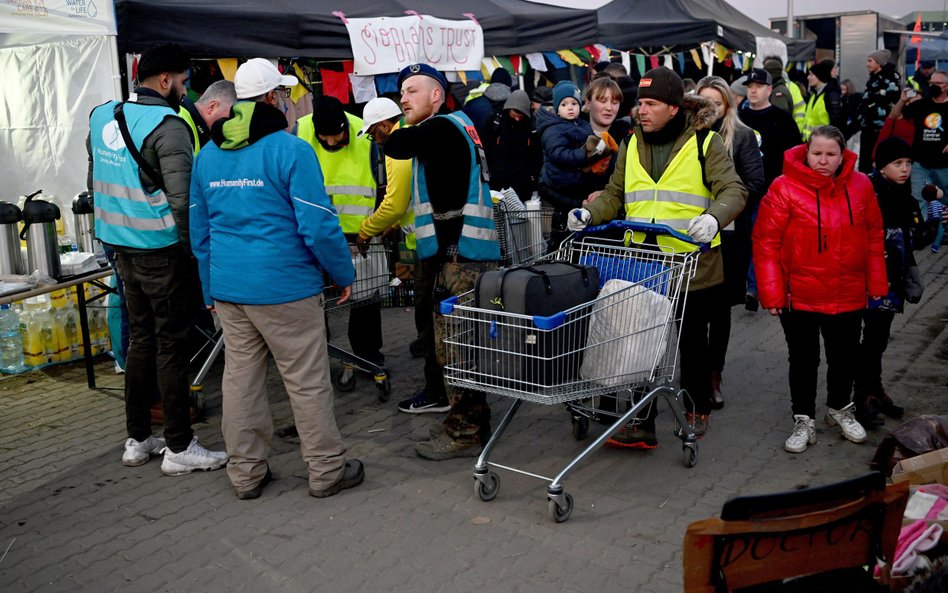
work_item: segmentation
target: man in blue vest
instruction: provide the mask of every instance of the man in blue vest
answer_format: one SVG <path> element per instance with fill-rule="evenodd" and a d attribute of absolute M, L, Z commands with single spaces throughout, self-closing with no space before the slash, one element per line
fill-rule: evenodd
<path fill-rule="evenodd" d="M 226 453 L 209 451 L 199 444 L 192 430 L 189 411 L 188 354 L 188 334 L 197 313 L 197 270 L 190 252 L 188 229 L 188 200 L 193 152 L 190 128 L 177 114 L 188 77 L 189 57 L 179 46 L 167 45 L 145 50 L 138 63 L 138 86 L 125 103 L 110 101 L 94 109 L 90 117 L 89 149 L 92 187 L 95 198 L 95 235 L 115 252 L 118 271 L 122 278 L 129 317 L 130 343 L 126 362 L 125 391 L 127 433 L 122 462 L 129 467 L 146 463 L 151 455 L 164 454 L 161 470 L 164 475 L 182 475 L 197 470 L 213 470 L 222 467 L 228 460 Z M 150 403 L 160 394 L 165 418 L 164 440 L 151 435 Z"/>
<path fill-rule="evenodd" d="M 386 155 L 394 159 L 412 159 L 412 191 L 418 259 L 415 282 L 416 306 L 436 306 L 439 300 L 473 289 L 477 276 L 495 267 L 500 255 L 482 148 L 472 122 L 461 112 L 442 112 L 448 85 L 442 74 L 427 64 L 414 64 L 403 69 L 398 80 L 405 120 L 409 126 L 393 132 L 386 142 Z M 483 393 L 450 388 L 447 392 L 449 414 L 441 427 L 432 431 L 432 439 L 416 444 L 416 454 L 427 459 L 438 460 L 479 455 L 483 441 L 489 436 L 490 412 Z M 436 388 L 428 372 L 430 366 L 444 365 L 445 357 L 443 317 L 435 309 L 433 332 L 426 333 L 426 390 Z M 400 411 L 419 413 L 439 404 L 422 391 L 417 398 L 399 404 Z"/>

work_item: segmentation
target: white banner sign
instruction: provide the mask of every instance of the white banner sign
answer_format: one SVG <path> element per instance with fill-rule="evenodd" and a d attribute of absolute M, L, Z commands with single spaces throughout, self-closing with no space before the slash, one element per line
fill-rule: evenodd
<path fill-rule="evenodd" d="M 479 70 L 484 53 L 483 30 L 474 20 L 458 21 L 422 15 L 403 17 L 349 18 L 346 23 L 354 58 L 354 73 L 361 76 L 397 72 L 408 65 L 421 62 L 426 63 L 442 71 Z"/>
<path fill-rule="evenodd" d="M 115 13 L 112 0 L 0 0 L 0 33 L 86 34 L 99 34 L 116 35 Z"/>

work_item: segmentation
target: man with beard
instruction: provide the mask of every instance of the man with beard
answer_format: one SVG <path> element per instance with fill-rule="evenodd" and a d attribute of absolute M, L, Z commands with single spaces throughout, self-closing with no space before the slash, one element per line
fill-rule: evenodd
<path fill-rule="evenodd" d="M 95 108 L 90 115 L 90 135 L 87 141 L 90 158 L 89 184 L 95 193 L 95 235 L 115 253 L 118 272 L 123 282 L 129 317 L 130 343 L 126 362 L 125 391 L 127 437 L 122 460 L 127 467 L 145 464 L 151 455 L 164 454 L 161 470 L 164 475 L 182 475 L 197 470 L 220 469 L 229 459 L 226 453 L 205 450 L 194 436 L 190 421 L 188 372 L 188 334 L 196 315 L 197 270 L 189 246 L 189 193 L 193 155 L 191 132 L 184 120 L 177 116 L 190 66 L 188 55 L 177 45 L 166 45 L 144 50 L 138 64 L 139 85 L 124 104 L 112 101 Z M 160 394 L 165 418 L 164 440 L 151 435 L 150 404 Z"/>

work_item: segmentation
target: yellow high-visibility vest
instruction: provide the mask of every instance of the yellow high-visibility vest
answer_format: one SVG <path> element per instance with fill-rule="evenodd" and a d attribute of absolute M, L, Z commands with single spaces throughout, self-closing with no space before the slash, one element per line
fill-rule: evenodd
<path fill-rule="evenodd" d="M 376 198 L 376 183 L 372 172 L 371 155 L 371 142 L 366 135 L 359 139 L 356 135 L 364 123 L 360 118 L 347 113 L 349 128 L 349 144 L 340 150 L 331 152 L 322 147 L 316 136 L 311 114 L 299 119 L 297 135 L 312 145 L 323 173 L 325 187 L 337 211 L 343 232 L 347 234 L 357 234 L 363 221 L 374 213 Z"/>
<path fill-rule="evenodd" d="M 664 224 L 685 234 L 692 219 L 707 211 L 715 199 L 704 184 L 702 168 L 698 158 L 698 142 L 694 135 L 685 142 L 674 159 L 668 165 L 660 179 L 656 183 L 641 164 L 637 141 L 633 136 L 628 143 L 625 173 L 625 211 L 627 220 L 640 222 Z M 676 251 L 694 251 L 698 246 L 667 236 L 658 235 L 658 245 L 672 248 Z M 703 149 L 706 155 L 714 132 L 710 132 L 704 142 Z M 641 242 L 644 238 L 643 233 L 634 233 L 633 241 Z M 712 248 L 720 244 L 719 232 L 711 242 Z"/>
<path fill-rule="evenodd" d="M 803 140 L 807 141 L 813 130 L 821 126 L 830 124 L 830 118 L 825 105 L 825 97 L 824 93 L 814 93 L 810 98 L 807 105 L 805 122 L 806 124 L 803 134 Z"/>
<path fill-rule="evenodd" d="M 805 129 L 806 105 L 802 93 L 796 83 L 787 80 L 786 85 L 790 93 L 793 105 L 792 108 L 792 114 L 802 135 Z"/>

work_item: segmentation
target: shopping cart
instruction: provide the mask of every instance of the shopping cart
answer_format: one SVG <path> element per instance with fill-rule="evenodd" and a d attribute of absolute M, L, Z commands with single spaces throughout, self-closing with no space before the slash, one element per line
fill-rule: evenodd
<path fill-rule="evenodd" d="M 563 479 L 582 461 L 633 418 L 661 397 L 668 403 L 675 420 L 674 435 L 682 440 L 684 465 L 693 468 L 697 459 L 697 437 L 686 417 L 687 393 L 671 385 L 676 371 L 681 318 L 690 281 L 694 274 L 698 252 L 679 252 L 652 244 L 654 234 L 667 234 L 693 244 L 693 240 L 663 225 L 617 221 L 571 236 L 560 249 L 542 259 L 597 267 L 601 282 L 614 279 L 625 281 L 617 291 L 550 317 L 538 317 L 476 307 L 474 290 L 448 299 L 441 303 L 441 312 L 446 318 L 446 354 L 445 379 L 456 388 L 495 393 L 515 400 L 483 450 L 474 468 L 475 492 L 485 502 L 497 497 L 500 479 L 490 466 L 549 481 L 547 492 L 549 514 L 556 523 L 567 520 L 573 508 L 573 498 L 563 490 Z M 498 442 L 524 401 L 546 405 L 566 403 L 575 423 L 605 413 L 616 420 L 552 479 L 488 461 Z M 604 395 L 625 401 L 609 414 L 597 405 Z M 605 238 L 592 233 L 618 232 L 618 238 Z"/>
<path fill-rule="evenodd" d="M 326 315 L 340 314 L 371 303 L 381 303 L 388 297 L 390 289 L 390 264 L 392 252 L 391 246 L 376 238 L 367 247 L 361 254 L 355 244 L 350 245 L 356 280 L 353 284 L 350 298 L 340 304 L 342 289 L 335 285 L 328 285 L 324 291 Z M 386 369 L 330 343 L 328 347 L 329 356 L 340 361 L 343 364 L 331 373 L 331 380 L 334 387 L 342 392 L 350 392 L 356 387 L 356 370 L 371 375 L 376 384 L 378 401 L 385 402 L 389 400 L 391 392 L 390 380 Z"/>
<path fill-rule="evenodd" d="M 501 265 L 506 266 L 527 263 L 544 256 L 551 233 L 553 209 L 548 207 L 538 209 L 518 208 L 511 208 L 507 200 L 501 200 L 494 204 L 494 218 L 501 250 Z"/>

